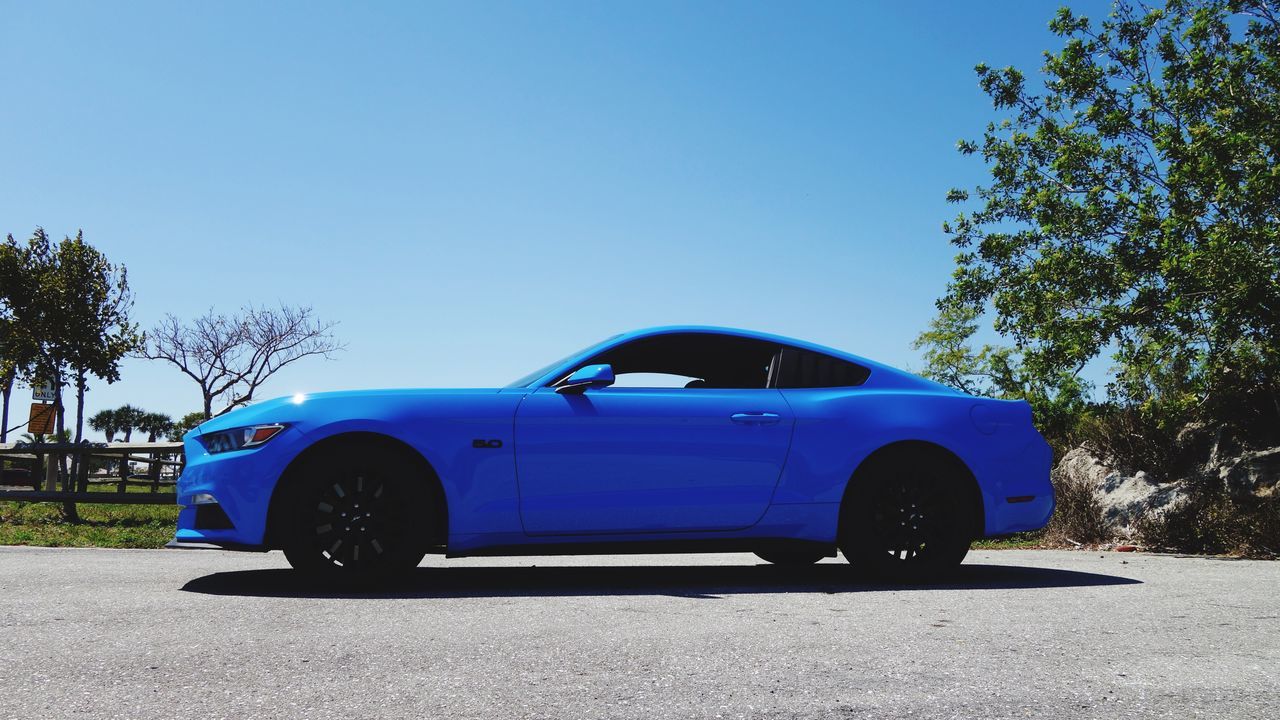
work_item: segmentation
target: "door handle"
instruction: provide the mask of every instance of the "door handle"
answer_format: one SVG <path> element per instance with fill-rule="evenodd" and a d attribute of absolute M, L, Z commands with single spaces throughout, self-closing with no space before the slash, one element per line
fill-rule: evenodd
<path fill-rule="evenodd" d="M 730 416 L 731 421 L 741 424 L 756 425 L 773 424 L 779 422 L 780 418 L 779 414 L 770 412 L 738 412 Z"/>

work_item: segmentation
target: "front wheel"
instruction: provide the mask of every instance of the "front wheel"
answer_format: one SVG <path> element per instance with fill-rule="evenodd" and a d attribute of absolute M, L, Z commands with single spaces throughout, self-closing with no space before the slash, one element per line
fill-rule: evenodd
<path fill-rule="evenodd" d="M 843 509 L 841 549 L 850 562 L 879 577 L 905 581 L 923 581 L 939 579 L 954 571 L 966 555 L 972 540 L 974 508 L 955 470 L 944 463 L 922 464 L 886 457 L 855 480 L 858 484 L 852 489 Z"/>
<path fill-rule="evenodd" d="M 287 488 L 281 537 L 284 554 L 294 568 L 308 576 L 328 582 L 361 584 L 388 579 L 415 568 L 425 554 L 428 532 L 423 519 L 429 517 L 428 494 L 422 491 L 422 478 L 414 476 L 410 466 L 379 450 L 352 449 L 346 452 L 330 452 L 301 466 Z"/>

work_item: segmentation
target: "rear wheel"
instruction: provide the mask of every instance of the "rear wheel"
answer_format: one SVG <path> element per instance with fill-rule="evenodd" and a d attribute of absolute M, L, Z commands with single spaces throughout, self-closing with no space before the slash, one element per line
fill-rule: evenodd
<path fill-rule="evenodd" d="M 352 449 L 342 452 L 328 452 L 297 468 L 283 500 L 281 543 L 285 556 L 295 569 L 311 577 L 331 582 L 362 584 L 387 579 L 415 568 L 424 555 L 430 530 L 426 525 L 431 516 L 428 493 L 423 491 L 423 480 L 409 462 L 402 462 L 382 449 Z"/>
<path fill-rule="evenodd" d="M 962 482 L 968 479 L 961 477 L 950 463 L 910 461 L 900 455 L 883 458 L 860 474 L 845 503 L 842 514 L 841 548 L 849 561 L 882 578 L 912 581 L 939 579 L 953 571 L 963 560 L 972 541 L 975 510 Z"/>
<path fill-rule="evenodd" d="M 774 565 L 794 567 L 811 565 L 816 563 L 826 556 L 826 553 L 818 551 L 790 550 L 780 551 L 760 551 L 754 552 L 758 557 Z"/>

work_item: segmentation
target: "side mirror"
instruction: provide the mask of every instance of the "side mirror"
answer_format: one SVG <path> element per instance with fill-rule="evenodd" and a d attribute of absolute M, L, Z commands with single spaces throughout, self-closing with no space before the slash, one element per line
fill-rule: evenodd
<path fill-rule="evenodd" d="M 569 376 L 565 382 L 556 388 L 556 393 L 569 394 L 580 394 L 591 388 L 605 387 L 614 384 L 615 378 L 611 365 L 607 364 L 597 364 L 582 367 Z"/>

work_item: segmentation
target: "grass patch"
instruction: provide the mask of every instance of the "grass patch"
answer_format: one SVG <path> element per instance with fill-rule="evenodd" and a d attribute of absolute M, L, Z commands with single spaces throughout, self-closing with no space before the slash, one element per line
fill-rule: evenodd
<path fill-rule="evenodd" d="M 162 548 L 173 536 L 179 509 L 177 505 L 148 505 L 76 504 L 82 521 L 70 524 L 63 518 L 61 503 L 5 501 L 0 503 L 0 545 L 21 545 L 53 547 Z"/>
<path fill-rule="evenodd" d="M 1011 536 L 999 538 L 980 539 L 973 542 L 971 550 L 1003 550 L 1026 549 L 1037 549 L 1046 547 L 1042 531 L 1018 533 Z"/>

